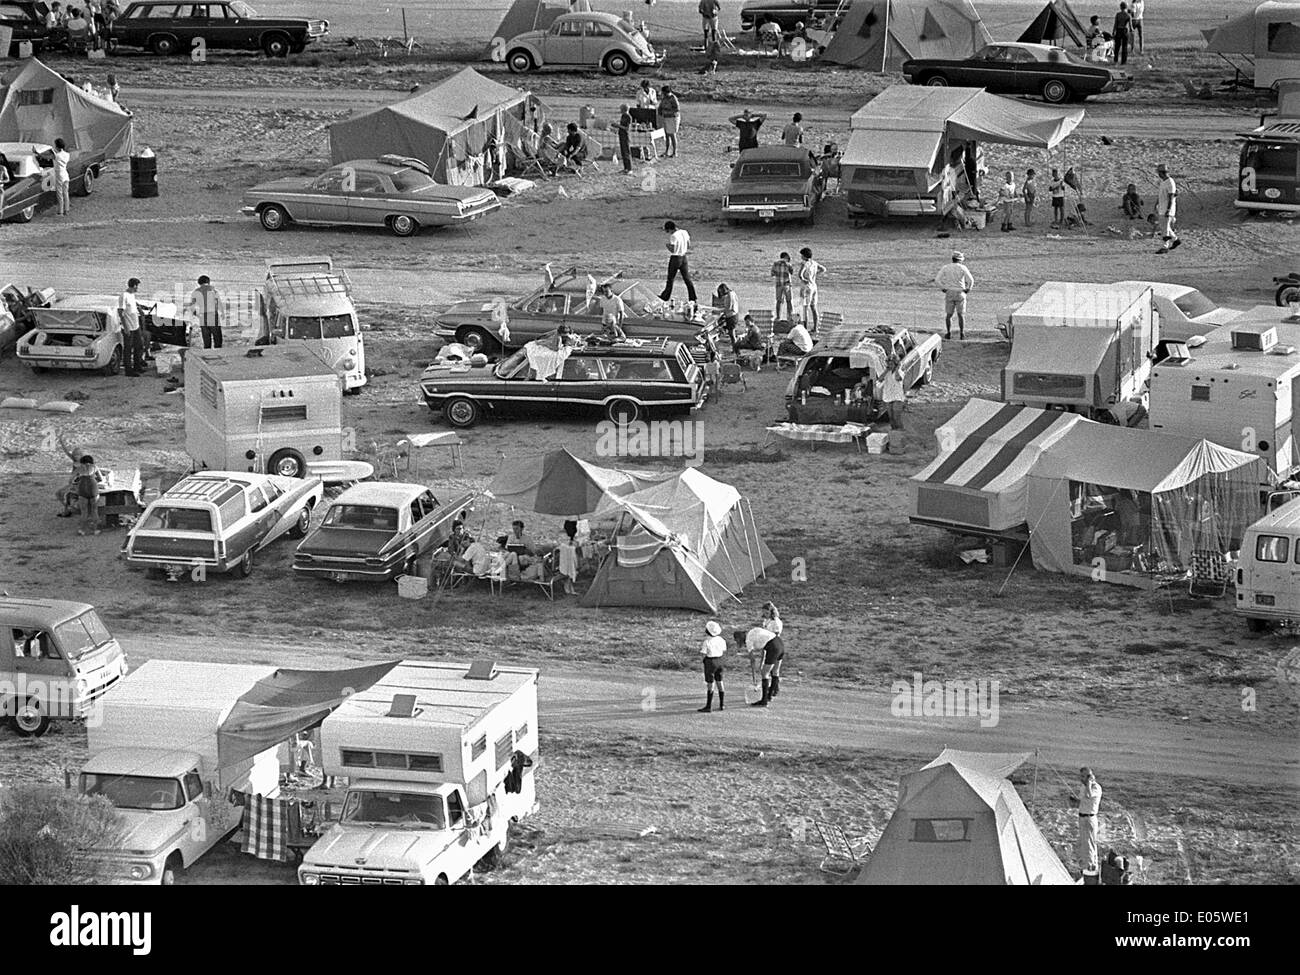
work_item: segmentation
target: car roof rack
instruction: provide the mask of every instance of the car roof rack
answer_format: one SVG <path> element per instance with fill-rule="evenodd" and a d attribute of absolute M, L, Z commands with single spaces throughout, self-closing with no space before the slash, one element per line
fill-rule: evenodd
<path fill-rule="evenodd" d="M 351 295 L 351 285 L 346 273 L 341 270 L 315 271 L 291 272 L 282 276 L 280 273 L 269 273 L 266 284 L 267 289 L 281 296 L 301 296 Z"/>
<path fill-rule="evenodd" d="M 203 501 L 219 504 L 236 493 L 243 493 L 245 486 L 229 478 L 217 478 L 207 477 L 195 480 L 192 484 L 181 490 L 175 489 L 190 478 L 186 477 L 175 486 L 167 491 L 158 499 L 165 503 L 178 500 L 187 501 Z"/>

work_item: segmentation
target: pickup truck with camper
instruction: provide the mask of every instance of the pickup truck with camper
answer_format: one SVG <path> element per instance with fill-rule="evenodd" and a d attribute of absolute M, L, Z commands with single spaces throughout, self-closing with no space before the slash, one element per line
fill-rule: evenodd
<path fill-rule="evenodd" d="M 402 662 L 367 689 L 351 695 L 320 724 L 324 773 L 349 778 L 340 816 L 306 853 L 297 873 L 302 885 L 448 885 L 464 878 L 478 863 L 494 863 L 508 847 L 510 825 L 536 810 L 535 771 L 538 751 L 537 670 L 499 666 L 487 661 L 465 664 L 423 660 Z"/>
<path fill-rule="evenodd" d="M 26 738 L 43 736 L 53 720 L 82 720 L 98 713 L 103 698 L 129 673 L 126 655 L 91 604 L 62 600 L 12 597 L 4 594 L 0 599 L 0 717 L 7 718 L 15 733 Z"/>

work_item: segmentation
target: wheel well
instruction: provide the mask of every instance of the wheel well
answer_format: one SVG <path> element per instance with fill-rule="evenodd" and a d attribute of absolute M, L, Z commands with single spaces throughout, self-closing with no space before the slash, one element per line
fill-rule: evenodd
<path fill-rule="evenodd" d="M 145 43 L 145 47 L 151 47 L 157 39 L 166 38 L 170 40 L 179 46 L 179 39 L 174 35 L 168 32 L 156 32 L 147 36 Z"/>
<path fill-rule="evenodd" d="M 385 216 L 385 224 L 388 225 L 390 224 L 399 217 L 406 217 L 412 221 L 417 227 L 421 226 L 420 222 L 416 217 L 412 216 L 408 213 L 393 213 Z"/>
<path fill-rule="evenodd" d="M 187 865 L 184 860 L 183 853 L 178 849 L 171 852 L 166 858 L 164 862 L 164 870 L 169 866 L 173 866 L 183 868 Z"/>
<path fill-rule="evenodd" d="M 535 65 L 540 64 L 540 58 L 535 52 L 524 46 L 519 46 L 509 50 L 506 55 L 506 60 L 508 61 L 517 54 L 526 54 Z"/>

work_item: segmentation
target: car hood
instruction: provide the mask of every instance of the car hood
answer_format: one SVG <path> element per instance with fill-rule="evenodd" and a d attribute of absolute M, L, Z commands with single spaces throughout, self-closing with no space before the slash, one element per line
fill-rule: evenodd
<path fill-rule="evenodd" d="M 309 868 L 326 869 L 333 867 L 354 869 L 359 866 L 397 870 L 414 870 L 433 859 L 451 844 L 454 834 L 447 830 L 346 826 L 336 824 L 311 848 L 304 865 Z"/>
<path fill-rule="evenodd" d="M 334 556 L 354 556 L 360 558 L 378 555 L 390 544 L 395 536 L 385 531 L 328 526 L 321 526 L 299 545 L 297 552 L 311 555 Z"/>
<path fill-rule="evenodd" d="M 121 857 L 126 855 L 126 851 L 142 851 L 149 854 L 159 850 L 186 827 L 181 817 L 182 810 L 149 811 L 145 810 L 117 809 L 124 830 L 119 845 L 113 848 L 92 851 L 98 854 L 111 857 Z"/>

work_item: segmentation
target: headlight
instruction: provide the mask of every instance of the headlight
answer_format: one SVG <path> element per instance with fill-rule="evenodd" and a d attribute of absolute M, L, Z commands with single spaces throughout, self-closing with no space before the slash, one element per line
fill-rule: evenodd
<path fill-rule="evenodd" d="M 152 865 L 147 863 L 133 863 L 129 865 L 127 873 L 129 878 L 133 880 L 146 880 L 153 876 L 154 871 Z"/>
<path fill-rule="evenodd" d="M 403 881 L 403 885 L 424 885 L 424 880 L 416 878 L 418 879 L 408 879 Z"/>
<path fill-rule="evenodd" d="M 78 679 L 74 686 L 74 692 L 77 698 L 81 698 L 85 696 L 89 688 L 88 682 L 83 679 Z"/>
<path fill-rule="evenodd" d="M 299 878 L 302 885 L 320 885 L 320 878 L 318 874 L 305 872 L 300 874 Z"/>
<path fill-rule="evenodd" d="M 356 360 L 350 356 L 343 359 L 340 363 L 340 367 L 346 371 L 350 371 L 356 367 Z"/>

